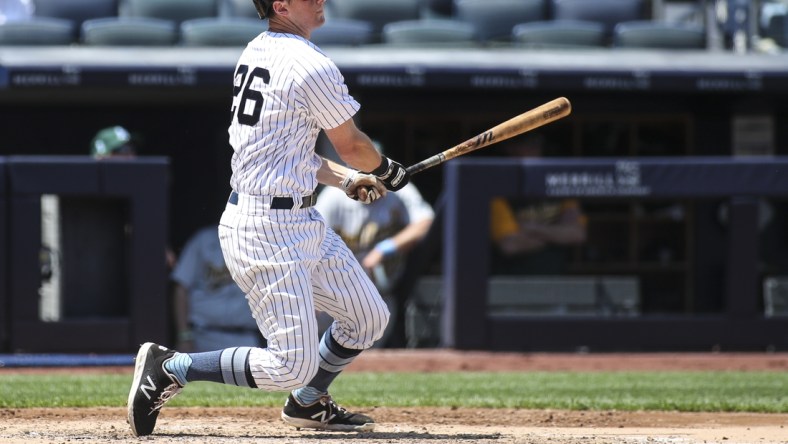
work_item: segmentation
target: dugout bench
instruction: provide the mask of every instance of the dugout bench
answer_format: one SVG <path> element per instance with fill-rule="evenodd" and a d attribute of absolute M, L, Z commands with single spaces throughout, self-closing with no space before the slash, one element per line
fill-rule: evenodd
<path fill-rule="evenodd" d="M 745 350 L 788 349 L 788 320 L 783 316 L 766 317 L 759 309 L 758 293 L 760 284 L 757 268 L 757 197 L 788 197 L 788 156 L 739 158 L 726 157 L 548 159 L 458 159 L 446 164 L 443 239 L 441 337 L 443 346 L 466 350 L 573 350 L 577 349 L 631 351 L 736 349 Z M 637 316 L 595 317 L 566 315 L 558 317 L 493 313 L 488 305 L 489 236 L 479 233 L 489 233 L 489 213 L 478 209 L 488 208 L 491 198 L 507 193 L 501 190 L 510 190 L 510 195 L 528 198 L 637 199 L 686 199 L 725 198 L 730 202 L 725 281 L 725 311 L 721 314 L 645 314 Z M 489 182 L 492 176 L 495 186 L 479 186 Z"/>
<path fill-rule="evenodd" d="M 63 352 L 98 353 L 134 351 L 144 341 L 166 341 L 168 337 L 169 309 L 164 251 L 166 244 L 169 201 L 169 159 L 162 157 L 143 157 L 130 160 L 95 160 L 88 156 L 11 156 L 0 159 L 0 307 L 0 349 L 15 352 Z M 44 313 L 44 292 L 51 268 L 58 260 L 62 266 L 62 283 L 48 315 Z M 59 220 L 49 234 L 63 237 L 61 252 L 54 254 L 45 247 L 47 218 Z M 48 205 L 54 196 L 58 198 L 53 212 Z"/>
<path fill-rule="evenodd" d="M 639 278 L 630 276 L 572 276 L 535 275 L 531 276 L 491 276 L 488 280 L 488 297 L 487 308 L 490 315 L 503 317 L 532 316 L 573 316 L 582 317 L 605 316 L 636 316 L 640 314 Z M 441 344 L 440 332 L 442 297 L 442 284 L 440 276 L 422 276 L 411 292 L 405 305 L 404 325 L 408 348 L 436 347 Z"/>

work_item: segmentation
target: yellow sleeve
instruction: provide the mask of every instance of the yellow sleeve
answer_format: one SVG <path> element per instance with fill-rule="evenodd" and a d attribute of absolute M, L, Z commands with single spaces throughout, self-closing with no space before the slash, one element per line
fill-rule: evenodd
<path fill-rule="evenodd" d="M 493 241 L 497 242 L 506 236 L 517 232 L 519 228 L 512 208 L 504 198 L 494 198 L 491 202 L 491 206 L 490 235 Z"/>

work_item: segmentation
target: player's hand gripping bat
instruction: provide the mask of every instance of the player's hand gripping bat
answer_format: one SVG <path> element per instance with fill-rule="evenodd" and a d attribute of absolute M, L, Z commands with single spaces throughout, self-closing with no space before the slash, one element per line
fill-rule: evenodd
<path fill-rule="evenodd" d="M 412 175 L 451 159 L 524 133 L 567 116 L 571 111 L 571 105 L 568 99 L 560 97 L 523 113 L 500 124 L 468 140 L 411 166 L 407 167 L 408 173 Z"/>

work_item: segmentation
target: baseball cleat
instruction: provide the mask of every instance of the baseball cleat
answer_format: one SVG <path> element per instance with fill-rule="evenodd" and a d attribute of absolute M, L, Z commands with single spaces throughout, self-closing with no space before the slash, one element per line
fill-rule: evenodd
<path fill-rule="evenodd" d="M 375 425 L 374 420 L 364 414 L 351 413 L 334 402 L 330 395 L 323 396 L 317 401 L 312 404 L 305 406 L 300 405 L 290 393 L 281 415 L 284 422 L 298 429 L 304 428 L 337 431 L 346 431 L 369 432 L 374 430 Z"/>
<path fill-rule="evenodd" d="M 176 381 L 175 377 L 166 371 L 163 366 L 165 362 L 174 356 L 176 352 L 160 345 L 148 342 L 142 345 L 136 357 L 135 372 L 127 403 L 128 413 L 127 420 L 135 437 L 150 435 L 154 429 L 159 412 L 162 406 L 180 392 L 183 387 Z"/>

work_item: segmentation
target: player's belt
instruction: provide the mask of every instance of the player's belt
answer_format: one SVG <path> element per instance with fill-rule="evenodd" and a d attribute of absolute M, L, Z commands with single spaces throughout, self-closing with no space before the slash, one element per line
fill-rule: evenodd
<path fill-rule="evenodd" d="M 294 199 L 287 197 L 275 197 L 271 199 L 270 209 L 292 209 L 294 205 Z M 302 197 L 302 203 L 300 208 L 307 208 L 315 205 L 317 198 L 317 192 L 310 195 Z M 234 205 L 238 205 L 238 194 L 234 190 L 230 195 L 228 202 Z"/>

